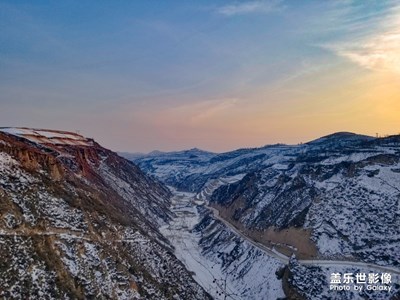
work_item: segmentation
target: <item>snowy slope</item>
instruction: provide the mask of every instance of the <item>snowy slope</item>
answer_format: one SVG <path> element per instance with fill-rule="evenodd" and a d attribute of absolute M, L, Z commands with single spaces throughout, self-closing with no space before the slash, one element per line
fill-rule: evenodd
<path fill-rule="evenodd" d="M 172 215 L 168 208 L 170 204 L 170 192 L 162 185 L 146 176 L 134 165 L 92 141 L 78 144 L 70 141 L 82 139 L 74 134 L 30 129 L 3 129 L 0 134 L 0 298 L 5 299 L 209 299 L 208 295 L 192 277 L 185 267 L 173 254 L 173 247 L 160 233 L 157 228 L 170 220 Z M 44 138 L 57 139 L 56 143 L 49 142 Z"/>
<path fill-rule="evenodd" d="M 305 144 L 291 146 L 275 145 L 252 149 L 242 149 L 226 153 L 211 155 L 193 163 L 187 157 L 170 159 L 167 154 L 141 157 L 135 161 L 143 170 L 180 190 L 198 193 L 197 200 L 207 199 L 212 207 L 219 211 L 220 216 L 254 240 L 287 256 L 294 254 L 300 259 L 308 260 L 359 262 L 365 265 L 371 264 L 399 270 L 400 264 L 400 136 L 376 138 L 348 133 L 336 133 Z M 295 291 L 300 299 L 341 299 L 341 294 L 330 294 L 326 274 L 336 268 L 323 264 L 318 267 L 303 265 L 290 271 L 293 276 L 301 276 L 302 272 L 308 273 L 319 272 L 323 278 L 316 290 L 288 277 L 284 280 L 289 287 L 284 294 Z M 399 294 L 398 276 L 394 281 L 391 294 L 375 293 L 372 299 L 390 299 Z M 358 294 L 344 293 L 343 299 L 369 299 L 370 293 Z M 211 258 L 219 249 L 219 240 L 215 240 L 206 247 L 214 250 L 209 253 Z M 357 271 L 357 267 L 346 269 L 345 265 L 336 267 L 342 271 L 351 270 Z M 236 176 L 240 180 L 226 181 Z M 374 270 L 365 268 L 366 273 Z M 200 229 L 199 234 L 207 234 Z"/>
<path fill-rule="evenodd" d="M 8 133 L 17 136 L 22 137 L 34 143 L 43 144 L 57 144 L 68 145 L 89 146 L 93 145 L 92 141 L 78 134 L 69 132 L 53 130 L 41 129 L 21 128 L 9 127 L 11 128 L 4 127 L 0 129 L 1 132 Z"/>
<path fill-rule="evenodd" d="M 187 268 L 195 273 L 194 278 L 216 299 L 254 299 L 277 299 L 284 296 L 281 282 L 274 273 L 284 265 L 259 250 L 236 235 L 221 223 L 212 219 L 206 209 L 194 205 L 195 194 L 174 191 L 175 196 L 172 200 L 172 208 L 176 216 L 170 224 L 162 227 L 161 232 L 174 244 L 176 256 L 184 263 Z"/>

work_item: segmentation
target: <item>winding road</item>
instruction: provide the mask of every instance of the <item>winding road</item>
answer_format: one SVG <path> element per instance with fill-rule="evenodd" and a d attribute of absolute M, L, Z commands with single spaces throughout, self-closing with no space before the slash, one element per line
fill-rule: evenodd
<path fill-rule="evenodd" d="M 400 275 L 400 270 L 394 267 L 377 265 L 375 264 L 362 262 L 339 260 L 298 260 L 299 264 L 306 265 L 325 267 L 335 267 L 340 266 L 347 267 L 360 268 L 364 268 L 376 271 Z M 266 253 L 268 255 L 277 259 L 285 264 L 289 264 L 290 257 L 287 256 L 279 252 L 274 248 L 270 248 L 251 239 L 251 238 L 244 234 L 233 225 L 229 222 L 221 217 L 218 210 L 214 208 L 207 205 L 203 205 L 212 212 L 213 217 L 221 222 L 232 231 L 252 245 Z M 203 189 L 200 193 L 196 195 L 195 200 L 201 200 L 205 202 L 203 203 L 208 203 L 208 196 L 218 187 L 223 184 L 226 184 L 226 180 L 219 179 L 214 181 L 210 185 Z"/>

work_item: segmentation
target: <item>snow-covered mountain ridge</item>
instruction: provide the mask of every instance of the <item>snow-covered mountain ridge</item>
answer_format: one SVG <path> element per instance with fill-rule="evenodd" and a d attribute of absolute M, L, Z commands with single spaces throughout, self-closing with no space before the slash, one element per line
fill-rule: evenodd
<path fill-rule="evenodd" d="M 160 234 L 158 227 L 167 223 L 173 215 L 169 210 L 171 193 L 165 186 L 147 176 L 133 164 L 99 145 L 93 140 L 74 133 L 50 130 L 23 128 L 0 128 L 0 298 L 5 299 L 208 299 L 209 295 L 197 284 L 181 262 L 174 256 L 172 245 Z"/>
<path fill-rule="evenodd" d="M 181 190 L 205 194 L 211 206 L 217 209 L 222 217 L 256 242 L 271 247 L 288 256 L 293 253 L 300 259 L 333 260 L 353 261 L 374 264 L 399 269 L 400 255 L 400 136 L 376 138 L 348 133 L 337 133 L 303 144 L 290 146 L 281 144 L 252 149 L 242 149 L 226 153 L 203 156 L 190 156 L 177 157 L 175 153 L 142 157 L 135 161 L 144 171 Z M 299 281 L 291 280 L 292 285 L 309 300 L 313 293 L 304 285 L 298 286 Z M 234 177 L 242 179 L 232 182 L 226 179 Z M 397 282 L 397 291 L 389 297 L 395 297 L 399 287 Z M 303 266 L 294 268 L 298 273 Z"/>

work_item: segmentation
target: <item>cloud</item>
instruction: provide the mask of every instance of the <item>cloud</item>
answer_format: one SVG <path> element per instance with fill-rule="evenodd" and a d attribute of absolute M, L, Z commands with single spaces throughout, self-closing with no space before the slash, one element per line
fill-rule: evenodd
<path fill-rule="evenodd" d="M 338 56 L 343 57 L 360 66 L 367 69 L 377 71 L 388 71 L 400 74 L 400 11 L 399 7 L 395 7 L 388 11 L 386 15 L 381 17 L 381 21 L 371 20 L 365 24 L 369 30 L 362 33 L 358 32 L 358 36 L 354 36 L 350 35 L 346 40 L 337 41 L 333 43 L 321 46 L 324 48 L 334 52 Z"/>
<path fill-rule="evenodd" d="M 367 69 L 378 71 L 391 71 L 400 74 L 400 31 L 398 32 L 390 32 L 379 34 L 368 39 L 358 45 L 343 45 L 335 48 L 337 54 L 348 59 L 353 62 Z"/>
<path fill-rule="evenodd" d="M 231 16 L 248 14 L 253 13 L 269 13 L 283 9 L 282 2 L 281 0 L 276 0 L 264 1 L 250 1 L 243 3 L 236 3 L 220 7 L 217 9 L 217 13 L 227 16 Z"/>

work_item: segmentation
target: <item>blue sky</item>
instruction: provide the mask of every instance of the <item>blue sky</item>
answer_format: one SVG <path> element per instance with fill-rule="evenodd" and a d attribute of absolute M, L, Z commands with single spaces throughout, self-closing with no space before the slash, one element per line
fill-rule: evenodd
<path fill-rule="evenodd" d="M 197 147 L 218 151 L 277 142 L 297 143 L 336 131 L 354 131 L 366 134 L 399 132 L 399 93 L 400 8 L 396 1 L 101 1 L 0 1 L 0 117 L 3 125 L 78 130 L 115 150 L 133 151 L 170 150 Z"/>

